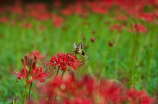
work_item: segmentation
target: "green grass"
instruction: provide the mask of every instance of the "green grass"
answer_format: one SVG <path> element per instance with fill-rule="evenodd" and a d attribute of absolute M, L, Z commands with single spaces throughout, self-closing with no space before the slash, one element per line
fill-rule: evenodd
<path fill-rule="evenodd" d="M 16 77 L 7 71 L 9 68 L 9 63 L 11 59 L 17 66 L 19 70 L 22 66 L 21 65 L 21 58 L 24 57 L 25 53 L 29 53 L 33 50 L 37 50 L 41 52 L 41 54 L 47 54 L 50 59 L 53 54 L 56 54 L 60 52 L 69 52 L 73 53 L 73 43 L 76 42 L 76 43 L 83 42 L 86 48 L 84 50 L 90 58 L 87 69 L 78 70 L 78 72 L 82 71 L 82 73 L 86 74 L 90 74 L 95 76 L 99 78 L 105 77 L 114 79 L 122 82 L 126 82 L 126 85 L 130 87 L 135 87 L 138 89 L 144 89 L 148 91 L 148 93 L 154 96 L 158 93 L 157 89 L 158 87 L 158 52 L 158 46 L 157 42 L 158 38 L 158 32 L 157 28 L 158 26 L 154 23 L 146 23 L 139 20 L 134 20 L 129 18 L 127 22 L 127 27 L 131 28 L 130 23 L 141 23 L 147 27 L 148 31 L 145 35 L 141 33 L 132 33 L 126 30 L 121 33 L 116 30 L 112 32 L 108 29 L 112 24 L 121 23 L 113 18 L 109 15 L 99 15 L 91 13 L 88 19 L 86 19 L 76 15 L 73 15 L 69 17 L 64 17 L 66 18 L 62 27 L 63 28 L 58 28 L 54 27 L 51 20 L 48 20 L 43 22 L 39 21 L 29 18 L 24 21 L 17 21 L 15 25 L 12 25 L 8 22 L 4 24 L 0 23 L 0 35 L 1 33 L 0 42 L 0 97 L 0 101 L 5 102 L 10 101 L 14 99 L 16 95 L 22 96 L 24 89 L 24 81 L 20 80 L 17 84 Z M 25 21 L 29 21 L 33 26 L 28 29 L 21 27 Z M 41 30 L 37 27 L 42 24 L 46 26 L 46 30 Z M 114 47 L 109 47 L 109 41 L 115 41 Z M 95 37 L 95 42 L 93 43 L 90 41 L 91 37 Z M 110 22 L 110 25 L 106 25 L 105 22 L 106 21 Z M 95 34 L 92 32 L 95 31 Z"/>

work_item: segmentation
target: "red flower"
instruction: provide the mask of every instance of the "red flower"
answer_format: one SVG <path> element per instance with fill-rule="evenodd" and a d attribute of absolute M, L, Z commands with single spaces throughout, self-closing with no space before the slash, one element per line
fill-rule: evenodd
<path fill-rule="evenodd" d="M 34 58 L 35 56 L 37 60 L 41 60 L 39 59 L 43 58 L 43 54 L 42 56 L 39 51 L 33 51 L 30 53 L 30 57 Z"/>
<path fill-rule="evenodd" d="M 51 15 L 49 13 L 43 12 L 45 13 L 41 13 L 35 14 L 35 18 L 41 21 L 44 21 L 49 19 L 50 17 L 51 19 Z"/>
<path fill-rule="evenodd" d="M 144 91 L 138 91 L 134 88 L 132 89 L 127 90 L 127 101 L 129 101 L 129 103 L 134 104 L 153 104 L 154 101 L 153 98 L 148 97 L 147 93 Z"/>
<path fill-rule="evenodd" d="M 93 7 L 92 10 L 94 13 L 105 14 L 107 14 L 107 10 L 103 7 Z"/>
<path fill-rule="evenodd" d="M 10 72 L 14 75 L 18 77 L 18 79 L 22 79 L 20 78 L 24 79 L 25 77 L 25 81 L 29 83 L 30 83 L 34 80 L 37 79 L 35 80 L 40 80 L 42 83 L 44 80 L 44 79 L 52 74 L 50 71 L 51 70 L 43 70 L 43 67 L 38 67 L 36 66 L 37 60 L 38 59 L 42 58 L 41 57 L 40 53 L 38 51 L 34 51 L 29 54 L 30 55 L 25 55 L 25 59 L 23 58 L 22 57 L 22 62 L 24 66 L 25 67 L 23 67 L 21 72 L 19 71 L 11 65 L 10 66 L 12 71 L 8 71 Z M 29 80 L 29 81 L 27 80 L 28 78 Z"/>
<path fill-rule="evenodd" d="M 65 15 L 69 16 L 73 13 L 72 12 L 70 9 L 66 8 L 62 10 L 61 13 Z"/>
<path fill-rule="evenodd" d="M 40 25 L 39 28 L 39 30 L 45 30 L 46 29 L 45 25 Z"/>
<path fill-rule="evenodd" d="M 153 98 L 149 97 L 145 91 L 137 91 L 136 89 L 132 89 L 128 90 L 120 85 L 120 82 L 119 84 L 114 81 L 106 79 L 101 79 L 100 83 L 94 78 L 88 75 L 85 76 L 81 79 L 83 80 L 79 80 L 74 77 L 74 73 L 69 74 L 65 73 L 62 79 L 60 75 L 57 75 L 57 76 L 54 81 L 54 78 L 44 85 L 38 84 L 38 88 L 40 92 L 43 96 L 41 96 L 43 99 L 44 95 L 46 98 L 52 98 L 48 101 L 47 99 L 45 102 L 47 104 L 51 104 L 49 103 L 55 102 L 55 104 L 99 104 L 126 104 L 124 103 L 133 104 L 152 104 L 153 102 Z M 54 101 L 55 96 L 61 99 L 57 99 Z M 38 104 L 42 104 L 44 103 L 38 102 Z M 50 96 L 50 92 L 52 92 L 51 94 Z"/>
<path fill-rule="evenodd" d="M 53 24 L 58 28 L 62 26 L 63 20 L 63 18 L 59 16 L 55 16 Z"/>
<path fill-rule="evenodd" d="M 44 82 L 45 78 L 49 76 L 51 74 L 48 74 L 44 69 L 43 71 L 43 67 L 39 67 L 35 66 L 35 68 L 31 71 L 30 76 L 31 74 L 31 78 L 28 83 L 30 83 L 34 80 L 37 79 L 35 80 L 40 80 L 40 82 Z"/>
<path fill-rule="evenodd" d="M 142 19 L 147 21 L 148 22 L 153 22 L 154 18 L 154 14 L 148 13 L 140 13 L 140 18 L 142 18 Z"/>
<path fill-rule="evenodd" d="M 22 79 L 21 78 L 23 79 L 27 77 L 28 75 L 28 71 L 26 66 L 22 68 L 22 71 L 21 72 L 13 67 L 13 66 L 10 65 L 12 71 L 8 71 L 10 72 L 14 75 L 18 77 L 18 79 Z"/>
<path fill-rule="evenodd" d="M 60 0 L 56 0 L 54 3 L 54 6 L 59 7 L 63 4 L 62 3 Z"/>
<path fill-rule="evenodd" d="M 118 24 L 114 24 L 114 25 L 110 27 L 111 32 L 112 31 L 117 30 L 120 32 L 122 32 L 122 31 L 124 27 L 124 26 Z"/>
<path fill-rule="evenodd" d="M 66 69 L 67 67 L 69 71 L 71 67 L 72 68 L 75 70 L 76 70 L 81 66 L 85 64 L 84 62 L 85 60 L 84 59 L 80 61 L 78 60 L 76 56 L 71 53 L 66 53 L 68 54 L 63 53 L 59 53 L 58 55 L 57 53 L 57 58 L 54 54 L 51 59 L 48 63 L 46 62 L 45 64 L 49 65 L 55 68 L 56 70 L 56 67 L 61 67 L 61 68 L 64 72 Z"/>
<path fill-rule="evenodd" d="M 31 23 L 27 22 L 28 23 L 24 23 L 23 26 L 25 28 L 31 28 L 32 27 Z"/>
<path fill-rule="evenodd" d="M 117 85 L 117 83 L 113 81 L 107 80 L 102 80 L 99 87 L 100 94 L 104 97 L 105 102 L 113 102 L 115 104 L 121 102 L 123 98 L 122 93 L 121 87 Z"/>
<path fill-rule="evenodd" d="M 6 23 L 8 20 L 8 18 L 6 17 L 0 17 L 0 22 L 2 23 Z"/>
<path fill-rule="evenodd" d="M 21 14 L 25 11 L 21 8 L 23 7 L 17 6 L 13 6 L 11 9 L 11 11 L 18 14 Z"/>
<path fill-rule="evenodd" d="M 123 21 L 127 21 L 127 16 L 126 16 L 122 14 L 123 15 L 119 15 L 117 18 L 118 20 Z"/>
<path fill-rule="evenodd" d="M 142 33 L 146 33 L 147 31 L 146 27 L 145 27 L 139 23 L 137 24 L 131 24 L 132 26 L 132 30 L 130 31 L 135 32 Z"/>
<path fill-rule="evenodd" d="M 44 70 L 42 69 L 44 68 L 35 66 L 33 70 L 32 68 L 32 70 L 29 74 L 29 70 L 27 66 L 25 66 L 21 69 L 23 70 L 20 72 L 16 70 L 15 72 L 15 69 L 13 67 L 11 68 L 13 72 L 12 71 L 13 75 L 14 75 L 18 77 L 18 79 L 22 79 L 20 78 L 24 79 L 25 77 L 25 81 L 27 81 L 27 77 L 29 77 L 29 82 L 27 83 L 31 83 L 33 80 L 37 79 L 35 80 L 40 80 L 40 82 L 44 82 L 44 79 L 50 75 L 51 74 L 49 74 Z"/>
<path fill-rule="evenodd" d="M 95 42 L 95 38 L 93 37 L 91 37 L 91 42 Z"/>

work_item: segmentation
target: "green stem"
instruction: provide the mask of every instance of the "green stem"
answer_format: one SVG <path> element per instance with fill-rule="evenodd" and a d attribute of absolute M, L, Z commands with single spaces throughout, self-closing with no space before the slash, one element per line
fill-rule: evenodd
<path fill-rule="evenodd" d="M 30 96 L 32 85 L 32 81 L 30 85 L 29 92 L 28 102 L 28 104 L 30 100 Z"/>
<path fill-rule="evenodd" d="M 26 80 L 25 92 L 24 93 L 24 97 L 23 104 L 25 104 L 26 101 L 27 91 L 28 84 Z"/>

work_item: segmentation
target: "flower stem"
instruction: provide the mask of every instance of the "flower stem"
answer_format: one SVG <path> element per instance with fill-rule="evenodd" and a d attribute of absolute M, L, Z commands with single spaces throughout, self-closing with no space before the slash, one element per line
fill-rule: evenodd
<path fill-rule="evenodd" d="M 32 86 L 32 82 L 31 82 L 29 90 L 28 102 L 29 104 L 30 99 L 30 95 Z"/>
<path fill-rule="evenodd" d="M 25 92 L 24 93 L 24 97 L 23 104 L 25 104 L 26 101 L 27 91 L 28 84 L 26 80 Z"/>
<path fill-rule="evenodd" d="M 65 72 L 64 70 L 61 77 L 61 82 L 63 77 L 63 76 Z"/>
<path fill-rule="evenodd" d="M 59 66 L 56 74 L 54 80 L 54 82 L 56 78 L 60 68 Z"/>

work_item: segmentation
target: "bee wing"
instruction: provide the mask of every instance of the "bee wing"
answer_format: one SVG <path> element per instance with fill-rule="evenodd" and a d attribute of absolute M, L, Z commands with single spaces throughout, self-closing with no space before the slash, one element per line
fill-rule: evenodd
<path fill-rule="evenodd" d="M 74 50 L 75 52 L 78 46 L 75 42 L 73 44 Z"/>
<path fill-rule="evenodd" d="M 78 48 L 80 49 L 78 50 L 83 49 L 83 42 L 79 43 L 77 46 Z"/>

